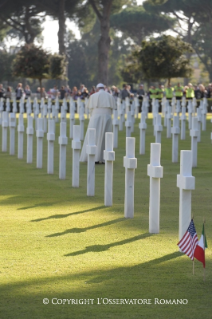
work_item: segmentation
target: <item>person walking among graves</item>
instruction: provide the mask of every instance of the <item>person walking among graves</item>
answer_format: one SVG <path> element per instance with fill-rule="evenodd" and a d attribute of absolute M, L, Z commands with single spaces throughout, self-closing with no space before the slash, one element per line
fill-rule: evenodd
<path fill-rule="evenodd" d="M 111 118 L 112 110 L 116 108 L 115 100 L 113 96 L 107 92 L 105 90 L 104 84 L 100 83 L 97 86 L 97 92 L 91 95 L 88 101 L 88 107 L 91 112 L 91 116 L 86 134 L 81 154 L 80 158 L 80 162 L 87 162 L 87 157 L 86 148 L 88 141 L 88 128 L 96 128 L 96 147 L 97 145 L 95 159 L 96 164 L 103 163 L 103 152 L 105 148 L 105 132 L 112 132 L 112 120 Z"/>

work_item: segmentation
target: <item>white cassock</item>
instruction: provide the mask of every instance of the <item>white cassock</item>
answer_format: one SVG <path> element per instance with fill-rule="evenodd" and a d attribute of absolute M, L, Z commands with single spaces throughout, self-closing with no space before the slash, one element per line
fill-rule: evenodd
<path fill-rule="evenodd" d="M 114 97 L 107 92 L 100 88 L 99 92 L 95 93 L 91 95 L 88 102 L 88 106 L 91 112 L 91 117 L 89 123 L 88 128 L 95 128 L 96 130 L 96 147 L 97 145 L 96 151 L 95 162 L 103 162 L 103 152 L 105 148 L 105 132 L 112 132 L 112 120 L 111 118 L 112 110 L 116 108 L 115 100 Z M 87 160 L 86 146 L 88 142 L 88 129 L 87 130 L 80 158 L 80 162 L 86 162 Z"/>

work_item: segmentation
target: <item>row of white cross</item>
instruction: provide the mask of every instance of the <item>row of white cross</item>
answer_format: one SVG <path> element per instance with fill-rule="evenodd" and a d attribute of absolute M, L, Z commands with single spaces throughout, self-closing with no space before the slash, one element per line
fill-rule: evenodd
<path fill-rule="evenodd" d="M 149 233 L 159 233 L 160 225 L 160 180 L 163 176 L 163 169 L 160 164 L 160 155 L 161 143 L 153 143 L 151 146 L 151 157 L 147 172 L 150 179 Z M 180 239 L 185 232 L 191 213 L 191 190 L 194 189 L 194 177 L 191 175 L 192 161 L 193 156 L 191 151 L 181 151 L 181 159 L 180 174 L 177 179 L 177 185 L 180 189 Z M 134 215 L 134 176 L 137 165 L 137 160 L 135 157 L 135 138 L 126 137 L 126 156 L 124 157 L 125 177 L 125 197 L 124 214 L 126 218 L 132 218 Z M 105 165 L 105 181 L 104 200 L 105 206 L 111 206 L 113 195 L 113 162 L 115 159 L 115 153 L 113 150 L 113 142 L 114 140 L 113 133 L 106 133 L 105 149 L 104 153 Z M 95 129 L 89 129 L 88 134 L 88 144 L 86 150 L 88 155 L 87 168 L 87 196 L 95 196 L 95 159 L 96 147 L 95 143 L 96 139 L 95 133 Z M 79 158 L 81 146 L 80 131 L 80 126 L 73 124 L 72 157 L 73 155 L 72 166 L 72 187 L 79 187 Z M 66 148 L 68 141 L 66 134 L 66 122 L 61 120 L 60 127 L 60 135 L 58 141 L 60 145 L 59 178 L 63 180 L 66 176 Z M 48 174 L 53 174 L 54 170 L 54 152 L 55 130 L 55 121 L 51 119 L 48 122 L 48 132 L 47 136 L 48 144 L 48 151 L 47 170 Z M 44 131 L 43 118 L 37 118 L 37 128 L 36 132 L 37 142 L 37 149 L 36 164 L 37 168 L 42 168 L 43 162 L 43 145 Z M 34 132 L 33 123 L 33 118 L 28 115 L 27 140 L 27 163 L 32 163 L 33 153 L 33 136 Z M 18 158 L 23 158 L 23 137 L 24 131 L 23 114 L 19 114 L 18 137 Z M 15 114 L 10 113 L 10 154 L 14 156 L 15 148 Z M 2 133 L 2 151 L 7 152 L 7 124 L 8 112 L 3 112 Z"/>

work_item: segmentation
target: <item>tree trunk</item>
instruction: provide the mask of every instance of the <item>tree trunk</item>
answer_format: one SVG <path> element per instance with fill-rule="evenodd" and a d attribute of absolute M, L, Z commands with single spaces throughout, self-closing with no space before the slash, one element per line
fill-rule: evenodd
<path fill-rule="evenodd" d="M 36 36 L 35 32 L 34 32 L 32 27 L 31 26 L 30 18 L 31 18 L 30 12 L 29 5 L 26 5 L 25 10 L 25 28 L 26 32 L 24 33 L 25 41 L 28 44 L 33 44 Z"/>
<path fill-rule="evenodd" d="M 40 101 L 42 97 L 42 79 L 39 79 L 40 91 Z"/>
<path fill-rule="evenodd" d="M 186 42 L 190 44 L 191 44 L 192 39 L 191 30 L 192 32 L 193 22 L 191 22 L 191 16 L 188 21 L 188 27 L 187 36 L 187 40 Z M 184 78 L 184 86 L 187 86 L 189 82 L 189 79 L 188 78 Z M 192 54 L 190 53 L 186 53 L 186 56 L 190 63 L 190 59 Z"/>
<path fill-rule="evenodd" d="M 109 36 L 110 24 L 110 16 L 112 4 L 114 0 L 109 0 L 102 2 L 101 8 L 102 7 L 101 13 L 99 9 L 98 9 L 94 0 L 89 0 L 89 2 L 98 18 L 100 22 L 101 36 L 98 43 L 98 80 L 103 83 L 103 84 L 108 85 L 108 59 L 110 47 L 110 43 L 111 41 Z"/>
<path fill-rule="evenodd" d="M 59 26 L 58 35 L 59 53 L 60 54 L 66 56 L 66 60 L 67 58 L 66 54 L 65 39 L 66 28 L 65 23 L 66 20 L 65 15 L 65 1 L 67 0 L 62 0 L 58 1 L 59 5 L 58 12 L 58 22 Z M 67 85 L 67 81 L 65 80 L 64 79 L 63 84 L 63 85 Z M 59 82 L 61 82 L 60 85 L 62 82 L 62 81 Z M 67 75 L 67 70 L 66 73 Z M 67 66 L 68 68 L 68 65 Z"/>
<path fill-rule="evenodd" d="M 108 85 L 108 59 L 110 47 L 110 43 L 111 41 L 109 35 L 110 24 L 109 21 L 109 17 L 103 16 L 103 17 L 100 21 L 101 32 L 101 36 L 98 43 L 98 78 L 99 82 L 104 83 L 102 84 Z"/>

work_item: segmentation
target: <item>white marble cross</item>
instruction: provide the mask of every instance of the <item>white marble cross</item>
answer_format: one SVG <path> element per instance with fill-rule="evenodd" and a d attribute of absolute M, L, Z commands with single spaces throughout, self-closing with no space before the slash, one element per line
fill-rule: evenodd
<path fill-rule="evenodd" d="M 161 150 L 161 144 L 159 143 L 151 143 L 151 151 L 150 164 L 148 164 L 147 170 L 147 174 L 150 178 L 150 190 L 149 211 L 149 233 L 159 233 L 160 229 L 160 180 L 163 176 L 163 168 L 160 164 Z"/>
<path fill-rule="evenodd" d="M 173 118 L 171 111 L 172 113 L 172 107 L 170 106 L 168 107 L 167 118 L 167 138 L 171 138 L 171 122 L 172 116 Z"/>
<path fill-rule="evenodd" d="M 58 123 L 59 121 L 58 115 L 59 111 L 59 102 L 58 97 L 56 97 L 55 102 L 55 122 Z"/>
<path fill-rule="evenodd" d="M 178 116 L 174 116 L 173 121 L 173 127 L 171 128 L 172 138 L 172 161 L 173 163 L 177 163 L 178 161 L 178 151 L 179 137 L 180 131 L 179 122 L 179 118 Z"/>
<path fill-rule="evenodd" d="M 121 104 L 117 104 L 119 117 L 119 130 L 122 131 L 123 129 L 124 115 L 123 103 L 119 103 Z"/>
<path fill-rule="evenodd" d="M 47 174 L 53 174 L 54 172 L 54 150 L 55 132 L 55 123 L 54 119 L 49 119 L 48 122 L 48 131 L 47 135 L 48 147 L 47 164 Z"/>
<path fill-rule="evenodd" d="M 131 124 L 132 126 L 131 119 L 131 114 L 128 110 L 127 115 L 127 120 L 125 121 L 126 133 L 126 137 L 131 137 Z"/>
<path fill-rule="evenodd" d="M 73 101 L 74 100 L 70 101 L 70 128 L 69 137 L 72 138 L 73 138 L 73 127 L 75 123 L 75 105 Z"/>
<path fill-rule="evenodd" d="M 2 112 L 2 152 L 7 152 L 7 135 L 9 122 L 8 113 L 9 112 L 6 111 Z"/>
<path fill-rule="evenodd" d="M 78 125 L 74 125 L 73 127 L 73 131 L 72 150 L 72 187 L 79 187 L 79 178 L 80 164 L 79 162 L 81 145 L 80 132 L 80 126 Z"/>
<path fill-rule="evenodd" d="M 61 122 L 67 123 L 66 122 L 66 111 L 63 105 L 61 107 Z"/>
<path fill-rule="evenodd" d="M 179 116 L 179 115 L 181 111 L 181 109 L 180 100 L 177 100 L 176 109 L 177 116 Z"/>
<path fill-rule="evenodd" d="M 118 112 L 117 110 L 113 110 L 113 142 L 114 148 L 118 148 L 118 133 L 119 127 Z"/>
<path fill-rule="evenodd" d="M 155 128 L 155 143 L 161 143 L 161 133 L 163 130 L 163 126 L 161 124 L 161 115 L 159 114 L 157 114 Z"/>
<path fill-rule="evenodd" d="M 51 117 L 52 103 L 52 101 L 50 97 L 48 100 L 47 109 L 48 113 L 47 114 L 47 118 L 50 119 Z"/>
<path fill-rule="evenodd" d="M 192 167 L 197 167 L 197 155 L 198 135 L 199 135 L 198 130 L 198 122 L 197 117 L 193 117 L 192 120 L 192 129 L 190 130 L 191 142 L 192 159 Z"/>
<path fill-rule="evenodd" d="M 189 129 L 193 128 L 192 127 L 192 115 L 193 111 L 192 100 L 189 100 L 188 103 L 188 117 Z"/>
<path fill-rule="evenodd" d="M 19 122 L 17 130 L 18 130 L 18 159 L 22 159 L 23 157 L 23 149 L 24 133 L 24 123 L 23 114 L 20 113 L 19 116 Z"/>
<path fill-rule="evenodd" d="M 138 117 L 139 109 L 140 105 L 138 97 L 136 97 L 134 98 L 135 108 L 135 113 L 137 119 Z"/>
<path fill-rule="evenodd" d="M 85 111 L 87 118 L 88 120 L 89 118 L 89 111 L 88 102 L 88 98 L 85 98 Z"/>
<path fill-rule="evenodd" d="M 15 135 L 16 119 L 16 115 L 14 113 L 10 113 L 9 120 L 10 136 L 10 150 L 9 154 L 11 155 L 15 155 Z"/>
<path fill-rule="evenodd" d="M 164 119 L 164 127 L 167 127 L 167 117 L 169 110 L 170 105 L 169 104 L 169 100 L 166 100 L 165 106 Z"/>
<path fill-rule="evenodd" d="M 145 110 L 142 110 L 140 124 L 139 122 L 140 136 L 139 153 L 140 154 L 145 154 L 145 136 L 147 125 L 145 121 Z"/>
<path fill-rule="evenodd" d="M 84 114 L 84 108 L 81 103 L 81 106 L 79 110 L 80 114 L 79 112 L 80 129 L 80 140 L 83 141 L 84 139 L 84 119 L 85 121 Z"/>
<path fill-rule="evenodd" d="M 206 123 L 207 109 L 207 100 L 204 99 L 202 106 L 202 130 L 205 131 L 206 131 Z"/>
<path fill-rule="evenodd" d="M 29 115 L 27 119 L 28 120 L 27 125 L 27 163 L 32 163 L 33 159 L 33 136 L 34 132 L 33 123 L 33 118 Z"/>
<path fill-rule="evenodd" d="M 191 220 L 191 190 L 195 190 L 195 179 L 196 178 L 191 175 L 192 171 L 192 151 L 182 150 L 180 154 L 180 174 L 177 175 L 177 188 L 178 186 L 180 190 L 179 203 L 179 241 L 183 237 L 186 231 Z"/>
<path fill-rule="evenodd" d="M 131 133 L 134 132 L 134 128 L 135 118 L 135 107 L 134 100 L 131 105 L 131 111 L 130 109 L 131 117 Z"/>
<path fill-rule="evenodd" d="M 6 100 L 6 110 L 9 114 L 10 110 L 10 100 L 8 97 Z"/>
<path fill-rule="evenodd" d="M 202 120 L 202 116 L 201 109 L 199 108 L 197 108 L 197 114 L 198 128 L 198 137 L 197 141 L 200 142 L 201 142 L 201 130 Z"/>
<path fill-rule="evenodd" d="M 181 140 L 185 140 L 186 138 L 186 119 L 187 121 L 186 112 L 186 107 L 184 106 L 182 106 L 181 122 Z"/>
<path fill-rule="evenodd" d="M 105 170 L 104 189 L 104 202 L 105 206 L 112 206 L 113 200 L 113 162 L 115 159 L 115 153 L 113 150 L 113 133 L 107 132 L 105 135 L 105 149 L 103 155 L 105 162 Z"/>
<path fill-rule="evenodd" d="M 135 170 L 137 167 L 137 158 L 135 158 L 135 138 L 131 137 L 127 137 L 126 140 L 126 155 L 123 162 L 125 169 L 125 195 L 124 214 L 125 218 L 133 218 L 134 216 L 134 180 Z"/>
<path fill-rule="evenodd" d="M 95 194 L 95 165 L 96 145 L 96 130 L 92 128 L 89 128 L 88 131 L 88 145 L 86 145 L 87 161 L 87 196 L 94 196 Z"/>
<path fill-rule="evenodd" d="M 45 134 L 47 131 L 47 106 L 48 105 L 44 104 L 42 109 L 43 121 L 43 125 L 44 127 L 43 128 Z"/>
<path fill-rule="evenodd" d="M 66 148 L 68 143 L 68 139 L 66 135 L 66 122 L 62 122 L 64 121 L 60 122 L 60 135 L 58 139 L 58 142 L 60 146 L 59 164 L 59 179 L 65 179 L 66 177 Z"/>
<path fill-rule="evenodd" d="M 36 132 L 37 142 L 37 150 L 36 163 L 36 167 L 40 169 L 41 168 L 43 167 L 43 139 L 44 135 L 43 126 L 43 119 L 41 118 L 37 118 L 37 128 Z"/>
<path fill-rule="evenodd" d="M 12 111 L 13 113 L 17 113 L 17 103 L 15 97 L 13 100 L 13 106 Z"/>
<path fill-rule="evenodd" d="M 127 114 L 130 110 L 130 101 L 129 97 L 126 97 L 125 100 L 125 108 Z"/>

